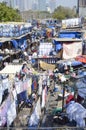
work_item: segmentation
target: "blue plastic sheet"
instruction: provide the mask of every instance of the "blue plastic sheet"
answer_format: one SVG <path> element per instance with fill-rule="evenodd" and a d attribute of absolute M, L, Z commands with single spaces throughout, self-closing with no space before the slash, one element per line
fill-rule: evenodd
<path fill-rule="evenodd" d="M 81 38 L 81 33 L 79 32 L 60 32 L 59 34 L 59 38 Z"/>
<path fill-rule="evenodd" d="M 26 37 L 24 37 L 18 40 L 18 45 L 21 50 L 25 50 L 27 47 L 27 42 Z"/>
<path fill-rule="evenodd" d="M 18 46 L 18 42 L 15 40 L 11 40 L 12 43 L 15 49 L 16 48 L 17 50 Z"/>
<path fill-rule="evenodd" d="M 54 40 L 53 43 L 54 45 L 55 43 L 55 49 L 57 52 L 62 49 L 62 44 L 59 42 Z"/>
<path fill-rule="evenodd" d="M 2 46 L 3 43 L 0 42 L 0 46 Z"/>
<path fill-rule="evenodd" d="M 74 65 L 75 67 L 81 65 L 83 65 L 82 62 L 76 61 L 74 61 L 71 63 L 73 67 Z"/>
<path fill-rule="evenodd" d="M 0 56 L 0 62 L 3 58 L 3 56 Z"/>

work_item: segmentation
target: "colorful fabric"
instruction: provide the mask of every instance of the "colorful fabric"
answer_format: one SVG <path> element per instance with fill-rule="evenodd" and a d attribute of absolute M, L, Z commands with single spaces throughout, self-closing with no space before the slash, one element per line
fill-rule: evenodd
<path fill-rule="evenodd" d="M 0 120 L 1 118 L 0 122 L 0 126 L 4 126 L 6 124 L 7 120 L 7 112 L 10 106 L 11 102 L 10 95 L 8 97 L 3 103 L 0 107 Z"/>

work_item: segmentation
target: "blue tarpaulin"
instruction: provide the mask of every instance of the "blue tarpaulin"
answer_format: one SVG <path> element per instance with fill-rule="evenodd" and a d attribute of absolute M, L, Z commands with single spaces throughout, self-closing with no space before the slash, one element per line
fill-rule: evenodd
<path fill-rule="evenodd" d="M 59 34 L 59 38 L 81 38 L 81 32 L 60 32 Z"/>
<path fill-rule="evenodd" d="M 53 43 L 55 44 L 55 50 L 58 51 L 62 49 L 62 45 L 61 42 L 55 41 L 54 39 Z"/>
<path fill-rule="evenodd" d="M 56 51 L 58 51 L 62 49 L 62 45 L 59 43 L 57 44 L 56 45 L 56 49 L 55 47 Z"/>
<path fill-rule="evenodd" d="M 0 62 L 3 58 L 3 56 L 0 56 Z"/>
<path fill-rule="evenodd" d="M 18 42 L 15 40 L 11 40 L 11 41 L 13 45 L 17 50 L 18 47 Z"/>
<path fill-rule="evenodd" d="M 22 44 L 19 45 L 21 49 L 21 50 L 25 50 L 27 47 L 27 41 L 25 39 Z"/>
<path fill-rule="evenodd" d="M 27 47 L 27 44 L 26 37 L 22 37 L 21 39 L 17 39 L 19 48 L 23 50 Z"/>
<path fill-rule="evenodd" d="M 74 61 L 70 64 L 75 67 L 81 65 L 83 65 L 82 62 L 78 61 Z"/>
<path fill-rule="evenodd" d="M 52 29 L 56 29 L 55 28 L 54 26 L 48 26 L 48 28 Z"/>
<path fill-rule="evenodd" d="M 0 46 L 2 46 L 2 43 L 0 41 Z"/>

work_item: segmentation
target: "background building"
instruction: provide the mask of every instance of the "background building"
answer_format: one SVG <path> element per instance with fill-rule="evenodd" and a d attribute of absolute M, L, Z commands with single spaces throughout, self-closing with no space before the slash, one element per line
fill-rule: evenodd
<path fill-rule="evenodd" d="M 78 10 L 79 16 L 81 16 L 86 17 L 86 0 L 77 0 Z"/>
<path fill-rule="evenodd" d="M 0 2 L 4 2 L 2 1 L 6 2 L 7 5 L 14 8 L 17 8 L 21 11 L 25 11 L 33 9 L 32 8 L 32 6 L 33 0 L 0 0 Z"/>
<path fill-rule="evenodd" d="M 46 0 L 38 0 L 38 10 L 41 11 L 46 11 L 46 7 L 47 9 L 46 4 Z"/>
<path fill-rule="evenodd" d="M 32 9 L 32 0 L 16 0 L 17 1 L 17 4 L 16 5 L 19 8 L 20 11 L 27 11 L 27 10 L 31 10 Z M 14 0 L 15 1 L 15 0 Z M 14 7 L 15 7 L 15 6 Z"/>
<path fill-rule="evenodd" d="M 33 0 L 32 5 L 32 10 L 38 10 L 38 0 Z"/>
<path fill-rule="evenodd" d="M 0 0 L 0 2 L 4 2 L 3 1 L 7 3 L 7 5 L 8 5 L 14 8 L 18 8 L 20 11 L 35 10 L 43 11 L 50 10 L 48 11 L 53 12 L 56 7 L 62 5 L 60 6 L 65 6 L 73 8 L 75 6 L 77 6 L 77 2 L 78 0 Z M 83 3 L 86 3 L 86 0 L 79 0 L 80 2 L 81 3 L 84 5 L 86 5 Z"/>

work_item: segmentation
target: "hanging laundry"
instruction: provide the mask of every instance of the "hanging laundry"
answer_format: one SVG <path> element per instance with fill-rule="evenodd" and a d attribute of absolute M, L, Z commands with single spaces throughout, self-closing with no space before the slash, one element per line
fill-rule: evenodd
<path fill-rule="evenodd" d="M 47 88 L 46 85 L 42 92 L 42 103 L 41 107 L 44 108 L 45 106 L 47 93 Z"/>
<path fill-rule="evenodd" d="M 32 82 L 31 88 L 33 92 L 34 89 L 34 84 Z"/>
<path fill-rule="evenodd" d="M 27 90 L 28 85 L 27 80 L 24 80 L 23 82 L 22 80 L 23 90 Z"/>
<path fill-rule="evenodd" d="M 17 101 L 17 93 L 16 89 L 13 89 L 12 92 L 13 96 L 15 101 Z"/>
<path fill-rule="evenodd" d="M 50 85 L 50 78 L 51 77 L 47 76 L 47 86 L 49 89 Z"/>
<path fill-rule="evenodd" d="M 42 77 L 40 76 L 39 82 L 38 95 L 42 95 Z"/>
<path fill-rule="evenodd" d="M 37 85 L 36 78 L 33 82 L 34 86 L 35 91 L 37 89 Z"/>
<path fill-rule="evenodd" d="M 8 97 L 3 103 L 0 107 L 0 120 L 1 118 L 0 122 L 0 126 L 4 126 L 7 122 L 7 112 L 9 108 L 11 103 L 10 96 L 10 94 Z"/>
<path fill-rule="evenodd" d="M 41 113 L 40 99 L 41 98 L 39 98 L 36 105 L 35 109 L 32 114 L 29 120 L 29 127 L 37 127 L 40 119 Z"/>
<path fill-rule="evenodd" d="M 35 110 L 37 113 L 37 118 L 40 119 L 41 113 L 41 107 L 40 100 L 40 96 L 39 98 L 36 105 Z"/>
<path fill-rule="evenodd" d="M 2 82 L 3 90 L 8 89 L 9 89 L 10 85 L 8 78 L 4 78 L 6 79 L 2 79 Z"/>
<path fill-rule="evenodd" d="M 37 86 L 38 86 L 36 77 L 32 77 L 33 82 L 32 83 L 32 91 L 37 90 Z"/>
<path fill-rule="evenodd" d="M 10 106 L 7 112 L 7 124 L 8 126 L 11 125 L 12 121 L 13 122 L 17 115 L 16 110 L 16 105 L 14 100 L 13 102 Z"/>
<path fill-rule="evenodd" d="M 32 78 L 29 78 L 27 83 L 28 85 L 27 91 L 28 95 L 31 95 L 31 90 Z"/>
<path fill-rule="evenodd" d="M 15 82 L 15 88 L 17 92 L 17 94 L 23 91 L 23 86 L 22 81 L 17 81 L 19 82 Z"/>
<path fill-rule="evenodd" d="M 3 92 L 4 91 L 0 90 L 0 105 L 2 101 Z"/>
<path fill-rule="evenodd" d="M 18 103 L 22 103 L 20 102 L 28 100 L 27 99 L 27 94 L 26 90 L 24 91 L 20 92 L 22 93 L 17 94 L 17 99 Z"/>
<path fill-rule="evenodd" d="M 2 101 L 3 92 L 3 88 L 1 83 L 0 86 L 0 105 Z"/>
<path fill-rule="evenodd" d="M 30 69 L 28 67 L 26 63 L 24 63 L 21 70 L 21 74 L 24 73 L 24 74 L 28 74 Z"/>

